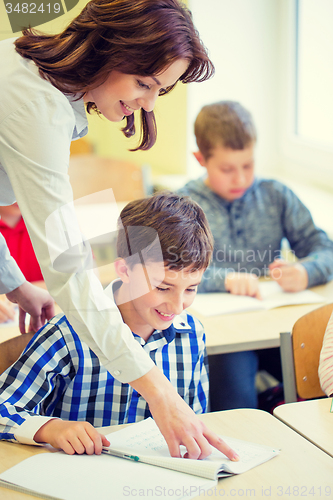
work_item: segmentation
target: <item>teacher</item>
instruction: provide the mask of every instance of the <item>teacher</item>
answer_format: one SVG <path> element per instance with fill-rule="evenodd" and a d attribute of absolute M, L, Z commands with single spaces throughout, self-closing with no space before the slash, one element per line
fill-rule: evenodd
<path fill-rule="evenodd" d="M 0 41 L 0 205 L 9 205 L 17 201 L 27 227 L 48 289 L 80 336 L 97 355 L 110 373 L 121 382 L 128 383 L 145 398 L 173 456 L 180 457 L 180 444 L 186 445 L 189 458 L 203 458 L 209 454 L 213 445 L 232 458 L 233 451 L 200 421 L 134 339 L 115 306 L 105 304 L 105 296 L 101 284 L 92 271 L 85 271 L 80 263 L 92 253 L 78 245 L 69 257 L 64 267 L 52 257 L 52 237 L 56 245 L 64 236 L 65 228 L 71 227 L 65 216 L 70 209 L 73 198 L 68 172 L 70 142 L 87 134 L 86 106 L 89 113 L 94 109 L 113 122 L 127 120 L 122 132 L 128 137 L 135 133 L 134 112 L 141 112 L 141 141 L 137 149 L 146 150 L 155 143 L 156 129 L 153 108 L 158 96 L 166 94 L 180 81 L 184 83 L 207 80 L 215 70 L 194 27 L 190 13 L 185 6 L 176 0 L 92 0 L 61 34 L 44 36 L 31 29 L 24 29 L 22 37 Z M 48 295 L 27 283 L 8 253 L 5 242 L 0 239 L 0 291 L 32 315 L 36 325 L 45 321 L 53 312 L 53 304 Z M 74 234 L 67 232 L 66 237 L 69 242 Z"/>

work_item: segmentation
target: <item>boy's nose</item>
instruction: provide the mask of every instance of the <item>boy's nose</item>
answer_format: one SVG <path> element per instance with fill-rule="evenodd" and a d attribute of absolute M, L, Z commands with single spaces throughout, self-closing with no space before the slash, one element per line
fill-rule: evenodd
<path fill-rule="evenodd" d="M 237 171 L 237 173 L 235 175 L 235 179 L 238 185 L 243 185 L 245 181 L 245 173 L 242 171 Z"/>
<path fill-rule="evenodd" d="M 183 300 L 182 296 L 177 296 L 172 299 L 168 305 L 171 312 L 178 315 L 179 314 L 184 310 L 183 301 Z"/>

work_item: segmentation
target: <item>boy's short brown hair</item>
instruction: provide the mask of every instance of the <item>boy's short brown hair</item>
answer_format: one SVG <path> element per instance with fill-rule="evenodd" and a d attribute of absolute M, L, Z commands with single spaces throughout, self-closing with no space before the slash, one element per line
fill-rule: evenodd
<path fill-rule="evenodd" d="M 132 256 L 140 254 L 144 251 L 144 262 L 160 260 L 161 255 L 165 266 L 171 269 L 178 270 L 189 268 L 194 271 L 204 269 L 208 266 L 212 255 L 213 247 L 213 237 L 205 215 L 200 206 L 188 196 L 183 196 L 164 191 L 149 197 L 129 202 L 121 212 L 118 223 L 117 253 L 119 257 L 126 259 Z M 154 243 L 158 236 L 160 252 L 155 252 L 156 247 Z"/>
<path fill-rule="evenodd" d="M 212 149 L 218 146 L 221 146 L 235 150 L 241 150 L 245 148 L 256 141 L 257 136 L 255 126 L 251 114 L 240 103 L 233 101 L 221 101 L 203 107 L 199 113 L 195 121 L 194 130 L 198 147 L 205 159 L 210 157 Z"/>

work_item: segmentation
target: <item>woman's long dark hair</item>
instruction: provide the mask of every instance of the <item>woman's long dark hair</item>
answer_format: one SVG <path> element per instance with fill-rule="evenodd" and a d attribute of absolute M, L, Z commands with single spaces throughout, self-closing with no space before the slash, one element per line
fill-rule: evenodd
<path fill-rule="evenodd" d="M 104 82 L 113 69 L 128 74 L 143 76 L 157 75 L 178 59 L 185 58 L 189 60 L 189 65 L 186 71 L 180 78 L 183 83 L 204 81 L 213 75 L 214 67 L 201 40 L 193 24 L 191 13 L 186 6 L 177 0 L 91 0 L 62 33 L 55 35 L 44 35 L 32 29 L 25 29 L 15 43 L 17 52 L 22 56 L 33 60 L 42 76 L 63 93 L 81 96 Z M 154 113 L 141 110 L 141 143 L 135 150 L 147 150 L 156 142 L 156 126 Z M 135 134 L 134 115 L 127 117 L 127 124 L 122 130 L 127 138 Z M 87 109 L 98 111 L 94 103 L 88 103 Z M 172 85 L 165 93 L 173 89 Z"/>

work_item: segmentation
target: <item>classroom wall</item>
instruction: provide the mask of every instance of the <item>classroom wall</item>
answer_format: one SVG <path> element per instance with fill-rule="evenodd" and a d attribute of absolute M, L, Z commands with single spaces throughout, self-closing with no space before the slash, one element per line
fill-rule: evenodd
<path fill-rule="evenodd" d="M 155 113 L 158 130 L 158 136 L 156 144 L 151 150 L 144 152 L 133 152 L 127 151 L 139 144 L 139 137 L 127 140 L 120 131 L 122 124 L 109 122 L 95 115 L 89 116 L 89 130 L 87 138 L 92 144 L 95 153 L 99 155 L 121 159 L 129 159 L 141 164 L 151 164 L 153 175 L 186 173 L 186 124 L 187 108 L 186 104 L 187 86 L 180 83 L 170 94 L 159 98 L 155 107 Z M 77 6 L 62 16 L 43 25 L 38 26 L 39 30 L 50 33 L 60 32 L 82 9 L 87 2 L 86 0 L 79 0 Z M 20 35 L 20 33 L 12 33 L 5 8 L 5 2 L 0 2 L 0 40 Z"/>
<path fill-rule="evenodd" d="M 193 132 L 193 125 L 196 115 L 203 105 L 221 100 L 238 100 L 253 113 L 258 132 L 258 141 L 256 150 L 257 172 L 269 175 L 277 169 L 279 164 L 278 143 L 278 98 L 279 62 L 279 30 L 280 0 L 204 0 L 190 0 L 189 4 L 196 25 L 216 67 L 216 74 L 210 81 L 197 85 L 191 85 L 188 94 L 188 138 L 187 157 L 190 176 L 194 177 L 204 172 L 191 154 L 196 148 Z"/>

